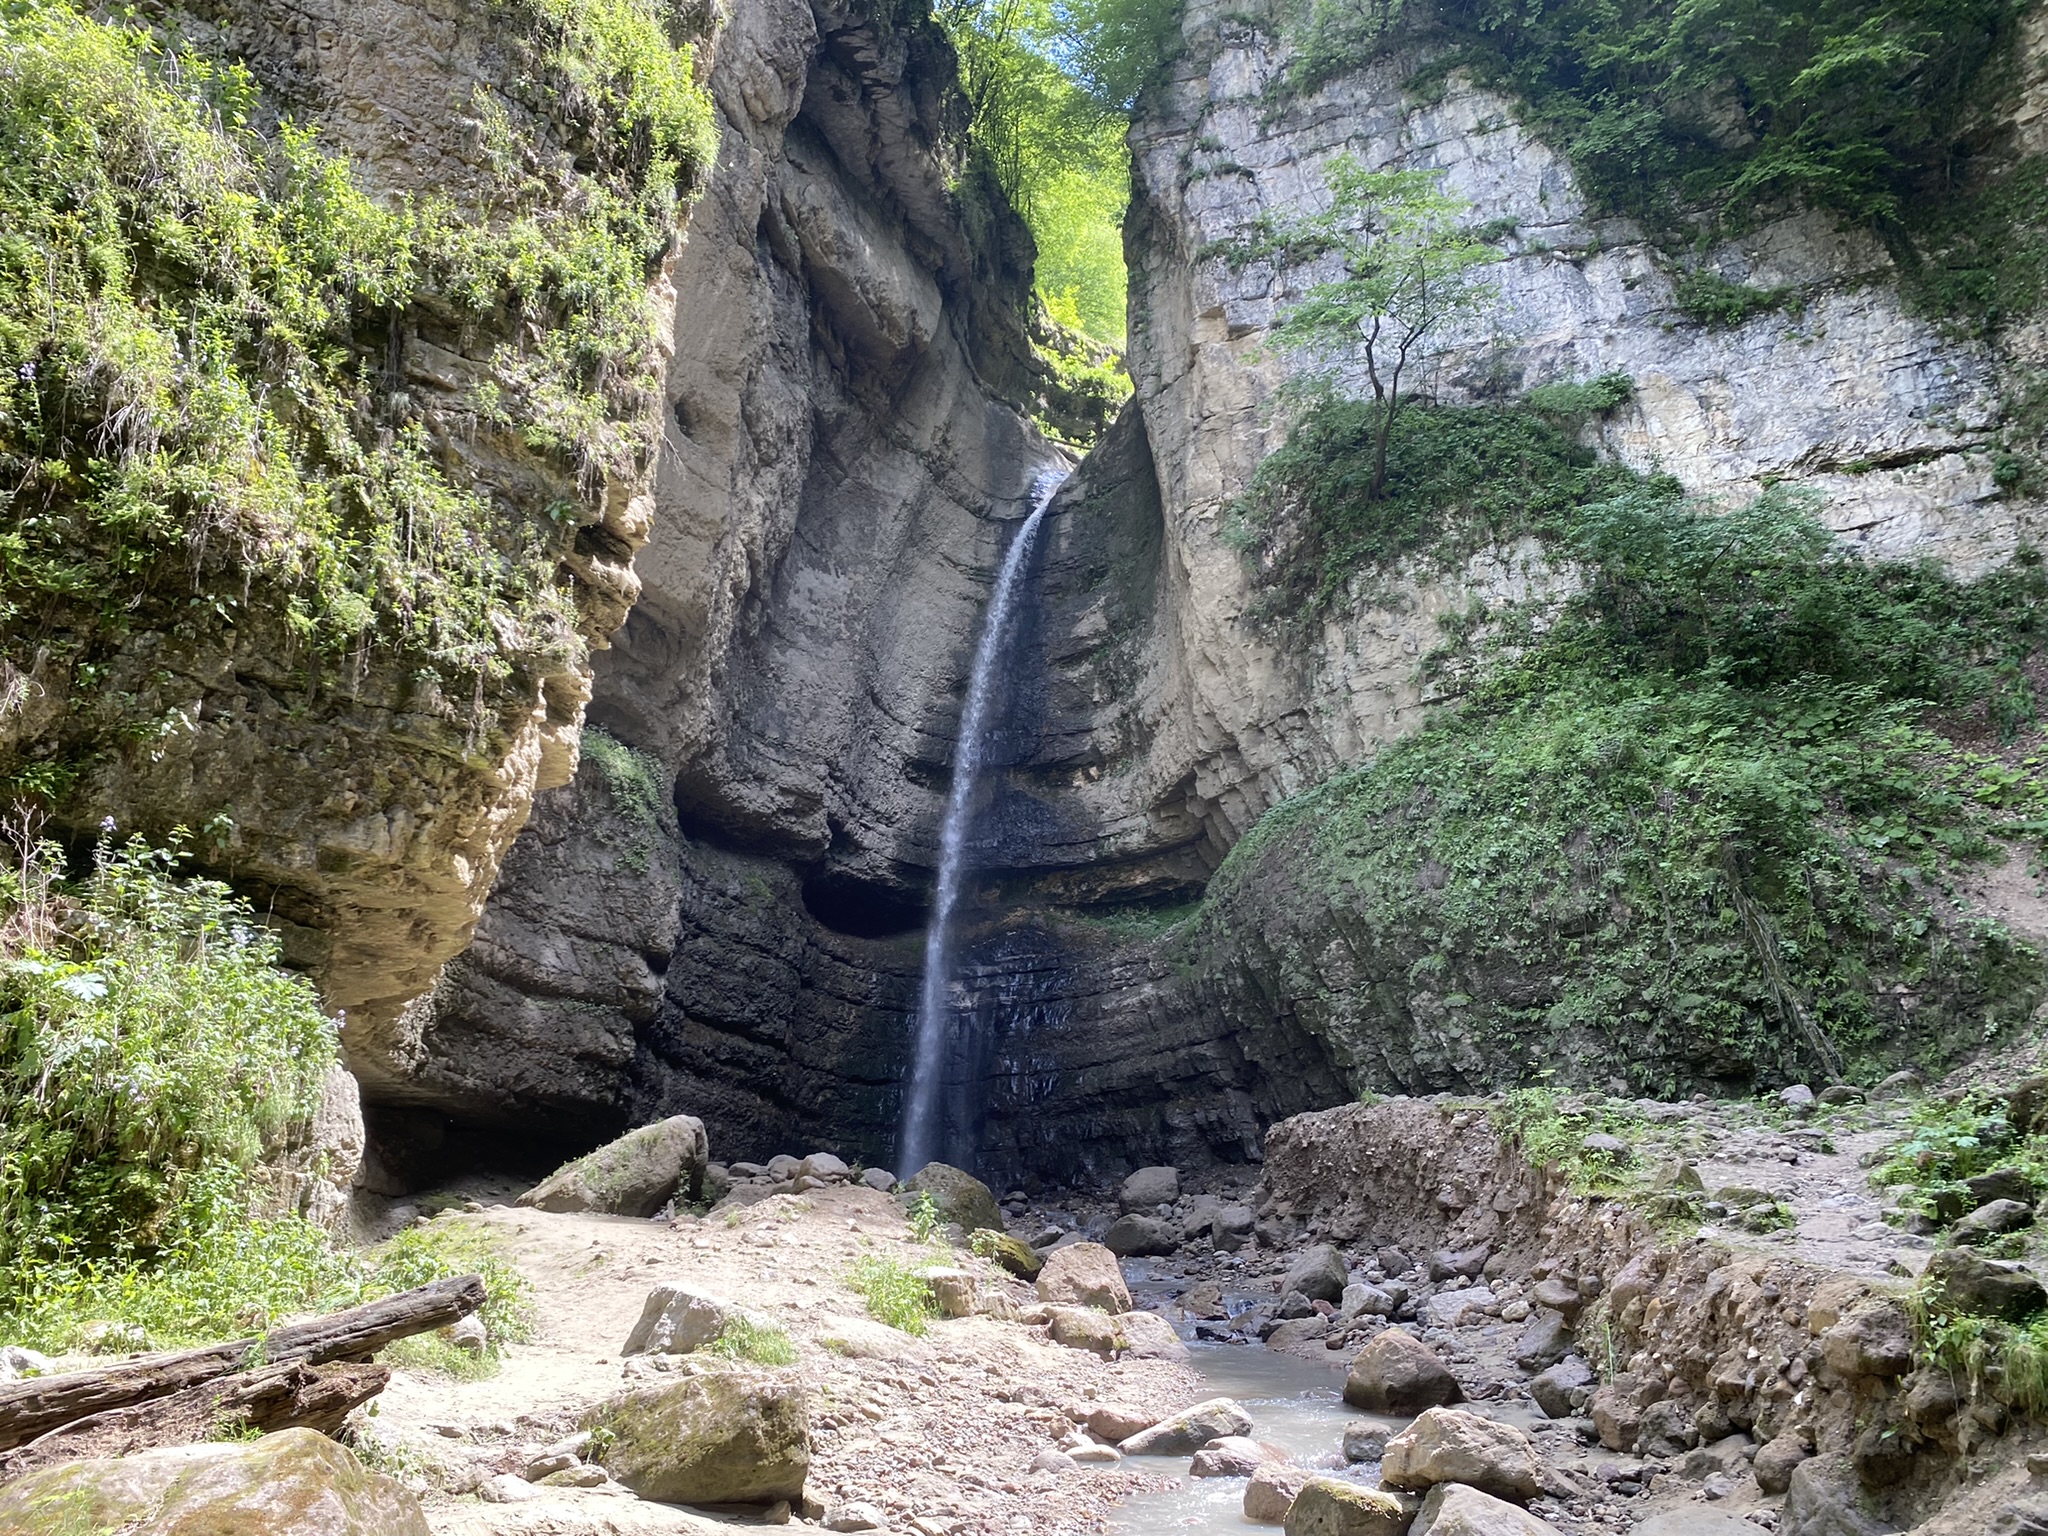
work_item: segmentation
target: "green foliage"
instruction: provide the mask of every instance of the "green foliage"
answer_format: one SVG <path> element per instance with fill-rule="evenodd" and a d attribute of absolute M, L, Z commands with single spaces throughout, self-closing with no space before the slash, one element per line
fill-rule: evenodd
<path fill-rule="evenodd" d="M 1800 203 L 1852 220 L 1897 228 L 1910 220 L 1915 201 L 1947 191 L 1969 153 L 1970 112 L 1983 99 L 1988 75 L 2009 56 L 2023 0 L 1630 0 L 1440 0 L 1419 19 L 1425 30 L 1452 46 L 1438 69 L 1462 66 L 1521 98 L 1533 126 L 1566 149 L 1585 189 L 1606 206 L 1664 225 L 1688 209 L 1707 208 L 1739 223 Z M 1364 6 L 1391 22 L 1403 7 Z"/>
<path fill-rule="evenodd" d="M 1564 1099 L 1547 1087 L 1513 1089 L 1490 1111 L 1493 1128 L 1516 1144 L 1533 1165 L 1563 1172 L 1568 1187 L 1579 1193 L 1616 1193 L 1634 1188 L 1633 1157 L 1590 1151 L 1582 1144 L 1589 1135 L 1606 1134 L 1630 1141 L 1643 1125 L 1622 1106 L 1595 1099 Z"/>
<path fill-rule="evenodd" d="M 1982 1317 L 1952 1314 L 1941 1309 L 1930 1292 L 1922 1288 L 1909 1297 L 1908 1308 L 1916 1325 L 1919 1358 L 1945 1369 L 1971 1399 L 1990 1397 L 2027 1416 L 2037 1419 L 2048 1417 L 2048 1314 L 2019 1325 Z"/>
<path fill-rule="evenodd" d="M 848 1274 L 849 1282 L 863 1300 L 871 1316 L 906 1333 L 921 1336 L 928 1332 L 929 1319 L 938 1314 L 928 1281 L 907 1265 L 882 1255 L 865 1254 L 856 1259 Z"/>
<path fill-rule="evenodd" d="M 1182 0 L 1058 0 L 1057 11 L 1069 40 L 1067 55 L 1070 69 L 1097 103 L 1126 114 L 1134 109 L 1141 94 L 1159 83 L 1180 51 Z"/>
<path fill-rule="evenodd" d="M 1783 288 L 1763 289 L 1728 280 L 1706 270 L 1684 273 L 1677 281 L 1674 297 L 1679 310 L 1696 323 L 1713 328 L 1730 328 L 1741 324 L 1756 315 L 1784 307 L 1792 298 L 1791 291 Z"/>
<path fill-rule="evenodd" d="M 795 1364 L 798 1357 L 796 1349 L 787 1332 L 775 1324 L 741 1315 L 730 1319 L 710 1347 L 712 1353 L 727 1359 L 742 1360 L 773 1367 Z"/>
<path fill-rule="evenodd" d="M 336 1050 L 334 1030 L 307 983 L 278 969 L 276 940 L 222 884 L 177 875 L 178 855 L 131 843 L 99 845 L 91 875 L 72 889 L 57 882 L 62 852 L 50 844 L 24 846 L 16 867 L 0 878 L 0 1275 L 18 1280 L 38 1265 L 125 1262 L 198 1245 L 263 1157 L 309 1116 Z M 0 1279 L 0 1306 L 7 1305 L 8 1279 Z"/>
<path fill-rule="evenodd" d="M 595 114 L 579 171 L 535 172 L 550 163 L 497 99 L 480 93 L 474 109 L 495 174 L 475 208 L 432 197 L 373 200 L 309 128 L 270 122 L 245 71 L 163 43 L 126 19 L 99 21 L 65 0 L 7 0 L 0 15 L 0 452 L 12 513 L 0 537 L 0 624 L 30 650 L 54 633 L 90 668 L 93 648 L 139 624 L 244 623 L 275 614 L 308 652 L 362 661 L 372 646 L 416 660 L 427 677 L 497 681 L 516 664 L 578 648 L 570 578 L 558 563 L 576 523 L 573 507 L 512 506 L 470 480 L 417 403 L 387 372 L 403 336 L 424 323 L 438 333 L 515 320 L 520 340 L 500 348 L 465 400 L 455 430 L 503 433 L 509 448 L 556 460 L 586 484 L 632 467 L 652 446 L 643 417 L 658 366 L 646 276 L 671 234 L 679 194 L 709 161 L 711 115 L 685 50 L 669 47 L 648 0 L 518 4 L 539 40 L 529 89 L 543 112 L 579 107 Z"/>
<path fill-rule="evenodd" d="M 1034 280 L 1042 300 L 1055 317 L 1100 342 L 1123 345 L 1127 280 L 1119 229 L 1128 196 L 1129 164 L 1123 110 L 1092 95 L 1074 74 L 1070 22 L 1056 0 L 940 0 L 933 10 L 959 54 L 962 82 L 970 103 L 972 146 L 1011 204 L 1029 224 L 1038 250 Z"/>
<path fill-rule="evenodd" d="M 660 760 L 649 753 L 625 745 L 599 727 L 585 727 L 581 737 L 581 751 L 597 769 L 615 810 L 633 828 L 630 841 L 621 841 L 605 831 L 599 833 L 600 840 L 619 850 L 622 863 L 636 872 L 644 872 L 649 864 L 655 830 L 659 827 L 666 775 Z"/>
<path fill-rule="evenodd" d="M 535 1313 L 530 1283 L 502 1254 L 494 1235 L 485 1227 L 453 1217 L 444 1217 L 423 1225 L 411 1227 L 355 1259 L 350 1284 L 331 1289 L 328 1305 L 354 1305 L 461 1275 L 478 1274 L 484 1279 L 486 1299 L 477 1315 L 487 1329 L 481 1372 L 472 1358 L 429 1335 L 420 1341 L 433 1350 L 424 1362 L 449 1374 L 471 1376 L 493 1372 L 504 1344 L 532 1338 Z M 394 1354 L 393 1363 L 409 1363 Z"/>
<path fill-rule="evenodd" d="M 1261 620 L 1310 625 L 1348 596 L 1359 577 L 1386 578 L 1409 560 L 1450 569 L 1481 549 L 1503 546 L 1528 533 L 1555 535 L 1584 507 L 1620 493 L 1637 482 L 1631 471 L 1601 460 L 1578 439 L 1587 418 L 1626 402 L 1631 386 L 1619 375 L 1587 383 L 1546 385 L 1515 405 L 1474 407 L 1411 405 L 1386 430 L 1384 479 L 1374 495 L 1387 414 L 1379 404 L 1328 396 L 1314 401 L 1292 425 L 1285 445 L 1262 462 L 1226 531 L 1253 562 L 1262 592 L 1252 612 Z"/>
<path fill-rule="evenodd" d="M 1510 1080 L 1539 1066 L 1602 1082 L 1618 1070 L 1660 1092 L 1957 1052 L 2027 1014 L 2043 988 L 2043 957 L 1995 925 L 1957 921 L 1929 889 L 1959 863 L 1994 856 L 1993 839 L 2040 839 L 2041 776 L 2023 776 L 2010 803 L 1981 795 L 1990 761 L 1929 729 L 1930 718 L 2013 732 L 2035 712 L 2022 663 L 2040 648 L 2047 583 L 2032 556 L 1969 585 L 1933 566 L 1866 561 L 1833 541 L 1802 499 L 1779 491 L 1730 511 L 1698 507 L 1654 481 L 1562 512 L 1547 537 L 1582 576 L 1572 595 L 1469 615 L 1431 669 L 1465 698 L 1376 760 L 1272 811 L 1219 870 L 1191 946 L 1228 956 L 1238 890 L 1258 882 L 1274 910 L 1307 913 L 1300 941 L 1319 950 L 1340 932 L 1359 979 L 1323 1012 L 1339 1053 L 1377 1054 L 1368 1043 L 1422 1015 Z M 1316 965 L 1269 928 L 1258 941 L 1283 975 Z"/>
<path fill-rule="evenodd" d="M 943 1221 L 942 1214 L 930 1191 L 919 1191 L 908 1210 L 908 1223 L 914 1240 L 920 1243 L 929 1243 Z"/>
<path fill-rule="evenodd" d="M 1905 1138 L 1885 1148 L 1884 1159 L 1871 1173 L 1871 1183 L 1887 1190 L 1909 1189 L 1899 1200 L 1900 1206 L 1932 1216 L 1952 1218 L 1977 1204 L 1963 1185 L 1964 1180 L 1996 1168 L 2018 1168 L 2037 1190 L 2048 1188 L 2048 1136 L 2021 1136 L 2008 1119 L 2004 1099 L 1968 1094 L 1953 1102 L 1933 1098 L 1914 1106 Z"/>

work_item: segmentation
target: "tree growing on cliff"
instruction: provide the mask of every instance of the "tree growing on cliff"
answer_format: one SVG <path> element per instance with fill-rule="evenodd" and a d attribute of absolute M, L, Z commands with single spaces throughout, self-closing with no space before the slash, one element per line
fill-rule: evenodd
<path fill-rule="evenodd" d="M 1328 394 L 1345 368 L 1361 362 L 1376 408 L 1374 470 L 1367 495 L 1375 500 L 1386 491 L 1388 445 L 1409 392 L 1410 371 L 1431 337 L 1490 302 L 1496 291 L 1483 270 L 1501 258 L 1499 248 L 1462 225 L 1470 205 L 1442 189 L 1442 172 L 1426 170 L 1367 170 L 1354 156 L 1340 155 L 1326 170 L 1329 207 L 1309 215 L 1267 215 L 1220 252 L 1236 268 L 1267 259 L 1283 270 L 1337 257 L 1342 275 L 1315 283 L 1302 298 L 1286 307 L 1270 335 L 1275 346 L 1299 360 L 1304 388 Z"/>

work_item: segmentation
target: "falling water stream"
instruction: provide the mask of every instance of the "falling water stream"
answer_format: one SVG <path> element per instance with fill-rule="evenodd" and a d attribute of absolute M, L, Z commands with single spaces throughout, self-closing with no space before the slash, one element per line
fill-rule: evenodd
<path fill-rule="evenodd" d="M 989 716 L 1001 671 L 1000 664 L 1031 551 L 1045 512 L 1069 472 L 1062 466 L 1042 469 L 1033 486 L 1031 510 L 1007 550 L 995 583 L 974 656 L 958 734 L 950 788 L 941 830 L 940 861 L 928 927 L 911 1073 L 905 1097 L 897 1165 L 906 1175 L 924 1166 L 936 1153 L 939 1094 L 949 1040 L 953 929 L 965 868 L 967 848 L 989 739 Z"/>

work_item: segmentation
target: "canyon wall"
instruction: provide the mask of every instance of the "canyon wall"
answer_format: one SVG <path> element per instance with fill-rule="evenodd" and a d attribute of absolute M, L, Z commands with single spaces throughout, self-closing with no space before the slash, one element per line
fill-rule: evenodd
<path fill-rule="evenodd" d="M 1278 862 L 1260 866 L 1203 925 L 1183 913 L 1228 851 L 1272 807 L 1418 728 L 1430 699 L 1418 666 L 1448 614 L 1564 580 L 1529 543 L 1355 593 L 1304 640 L 1251 620 L 1256 581 L 1225 529 L 1229 505 L 1285 430 L 1271 407 L 1285 370 L 1266 341 L 1277 310 L 1314 275 L 1230 268 L 1206 252 L 1265 214 L 1314 208 L 1330 155 L 1441 172 L 1478 221 L 1509 229 L 1496 306 L 1428 359 L 1431 392 L 1452 402 L 1621 371 L 1636 397 L 1591 429 L 1602 451 L 1716 497 L 1785 481 L 1814 488 L 1829 526 L 1881 556 L 1931 555 L 1965 575 L 1992 569 L 2040 531 L 2042 507 L 2003 493 L 1991 475 L 2002 397 L 2030 342 L 1960 340 L 1908 309 L 1876 243 L 1802 214 L 1709 254 L 1726 278 L 1798 291 L 1798 304 L 1709 330 L 1678 307 L 1670 265 L 1636 228 L 1593 211 L 1561 155 L 1517 123 L 1515 104 L 1454 73 L 1430 100 L 1406 91 L 1420 59 L 1390 55 L 1302 96 L 1281 91 L 1286 45 L 1232 8 L 1196 0 L 1185 17 L 1186 50 L 1133 127 L 1131 366 L 1138 397 L 1057 498 L 1011 665 L 958 1001 L 975 1021 L 955 1152 L 1001 1178 L 1097 1175 L 1152 1160 L 1255 1159 L 1265 1123 L 1373 1087 L 1414 1091 L 1485 1086 L 1526 1068 L 1523 1042 L 1474 1038 L 1445 998 L 1353 946 L 1345 917 Z M 676 822 L 656 829 L 645 869 L 618 863 L 618 812 L 593 766 L 548 801 L 510 859 L 472 948 L 413 1015 L 418 1049 L 408 1082 L 384 1095 L 427 1114 L 587 1140 L 658 1113 L 702 1113 L 723 1157 L 824 1145 L 873 1161 L 890 1157 L 939 818 L 972 640 L 1005 533 L 1047 453 L 1011 405 L 1028 373 L 991 315 L 1013 314 L 1023 278 L 1015 236 L 942 193 L 959 141 L 934 44 L 859 15 L 742 6 L 713 72 L 727 146 L 675 276 L 682 298 L 654 535 L 636 565 L 646 593 L 599 669 L 591 715 L 674 775 Z M 1778 1062 L 1694 1063 L 1646 1048 L 1643 1072 L 1743 1079 Z"/>

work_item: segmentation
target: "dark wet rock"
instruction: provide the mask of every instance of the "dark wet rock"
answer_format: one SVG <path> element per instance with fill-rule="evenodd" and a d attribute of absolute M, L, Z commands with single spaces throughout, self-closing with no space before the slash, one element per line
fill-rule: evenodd
<path fill-rule="evenodd" d="M 1573 1348 L 1574 1332 L 1562 1314 L 1546 1308 L 1538 1311 L 1529 1319 L 1515 1345 L 1514 1358 L 1516 1365 L 1526 1371 L 1542 1371 L 1560 1361 Z"/>
<path fill-rule="evenodd" d="M 2019 1265 L 1992 1261 L 1965 1249 L 1942 1249 L 1931 1255 L 1923 1277 L 1933 1297 L 1950 1310 L 1966 1315 L 1992 1317 L 2014 1322 L 2023 1321 L 2048 1307 L 2048 1293 L 2039 1279 Z"/>
<path fill-rule="evenodd" d="M 1549 1418 L 1566 1419 L 1581 1408 L 1597 1383 L 1597 1376 L 1585 1361 L 1574 1355 L 1568 1355 L 1533 1378 L 1528 1389 L 1531 1397 Z"/>
<path fill-rule="evenodd" d="M 1956 1221 L 1950 1231 L 1957 1244 L 1981 1244 L 2006 1233 L 2019 1230 L 2034 1223 L 2034 1207 L 2014 1199 L 1995 1199 L 1973 1210 Z"/>
<path fill-rule="evenodd" d="M 1118 1257 L 1162 1256 L 1174 1253 L 1181 1246 L 1181 1233 L 1177 1224 L 1165 1218 L 1136 1214 L 1124 1214 L 1112 1223 L 1102 1235 L 1102 1245 Z"/>

